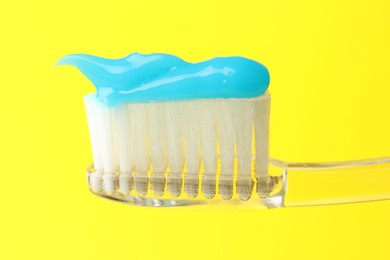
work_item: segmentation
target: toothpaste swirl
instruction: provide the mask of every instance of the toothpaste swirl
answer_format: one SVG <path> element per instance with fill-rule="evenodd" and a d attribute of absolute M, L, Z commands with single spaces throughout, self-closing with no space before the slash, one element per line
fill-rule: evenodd
<path fill-rule="evenodd" d="M 156 102 L 218 98 L 252 98 L 262 95 L 268 89 L 270 78 L 269 73 L 266 67 L 255 61 L 241 57 L 219 57 L 197 63 L 189 63 L 175 56 L 167 54 L 146 54 L 134 53 L 120 59 L 108 59 L 85 54 L 75 54 L 64 56 L 55 65 L 72 65 L 76 67 L 93 83 L 97 90 L 97 97 L 110 107 L 125 103 L 135 103 Z"/>

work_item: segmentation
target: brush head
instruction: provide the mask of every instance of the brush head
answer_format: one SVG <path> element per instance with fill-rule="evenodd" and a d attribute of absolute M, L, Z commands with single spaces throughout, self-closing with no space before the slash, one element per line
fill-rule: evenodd
<path fill-rule="evenodd" d="M 259 97 L 246 99 L 203 99 L 187 101 L 134 104 L 124 104 L 110 108 L 97 99 L 93 93 L 85 98 L 85 102 L 94 158 L 94 167 L 88 170 L 90 188 L 96 193 L 106 196 L 133 196 L 152 199 L 173 198 L 180 200 L 219 200 L 232 201 L 237 200 L 246 201 L 253 197 L 265 198 L 276 184 L 275 178 L 268 176 L 269 111 L 271 96 L 267 93 Z"/>

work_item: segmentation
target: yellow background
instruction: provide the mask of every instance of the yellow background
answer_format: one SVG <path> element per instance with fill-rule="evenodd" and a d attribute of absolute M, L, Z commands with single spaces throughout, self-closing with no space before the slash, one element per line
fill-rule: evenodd
<path fill-rule="evenodd" d="M 187 208 L 157 209 L 134 207 L 101 199 L 88 192 L 84 169 L 91 161 L 91 151 L 82 97 L 93 90 L 93 86 L 75 69 L 70 67 L 53 68 L 54 62 L 63 55 L 73 53 L 88 53 L 108 57 L 121 57 L 132 52 L 165 52 L 175 54 L 189 61 L 198 61 L 220 55 L 241 55 L 263 62 L 271 72 L 271 91 L 273 98 L 271 111 L 271 155 L 280 159 L 317 161 L 355 159 L 390 155 L 390 131 L 389 114 L 390 6 L 388 1 L 302 1 L 246 1 L 179 1 L 80 1 L 5 1 L 0 4 L 0 108 L 1 113 L 0 142 L 0 259 L 285 259 L 389 259 L 388 241 L 390 232 L 390 201 L 361 204 L 254 211 L 244 209 L 232 211 Z"/>

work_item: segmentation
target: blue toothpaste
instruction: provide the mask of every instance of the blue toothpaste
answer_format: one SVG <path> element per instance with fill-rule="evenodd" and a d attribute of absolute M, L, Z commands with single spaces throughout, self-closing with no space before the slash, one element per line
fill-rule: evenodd
<path fill-rule="evenodd" d="M 117 59 L 108 59 L 85 54 L 75 54 L 64 56 L 55 65 L 72 65 L 76 67 L 93 83 L 97 90 L 97 98 L 104 102 L 110 107 L 124 103 L 138 103 L 220 98 L 252 98 L 262 95 L 268 89 L 270 78 L 269 73 L 266 67 L 255 61 L 241 57 L 219 57 L 197 63 L 189 63 L 175 56 L 167 54 L 147 54 L 133 53 L 123 58 Z"/>

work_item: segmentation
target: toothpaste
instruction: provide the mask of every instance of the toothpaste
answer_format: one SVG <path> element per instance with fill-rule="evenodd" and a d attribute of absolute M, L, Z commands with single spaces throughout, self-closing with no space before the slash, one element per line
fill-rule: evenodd
<path fill-rule="evenodd" d="M 110 107 L 125 103 L 144 103 L 201 99 L 230 98 L 252 98 L 257 97 L 265 93 L 269 85 L 270 77 L 267 68 L 263 65 L 253 60 L 242 57 L 218 57 L 197 63 L 190 63 L 170 54 L 147 54 L 133 53 L 123 58 L 117 59 L 110 59 L 84 54 L 73 54 L 65 56 L 58 61 L 55 65 L 72 65 L 78 68 L 94 85 L 97 91 L 97 98 Z"/>

